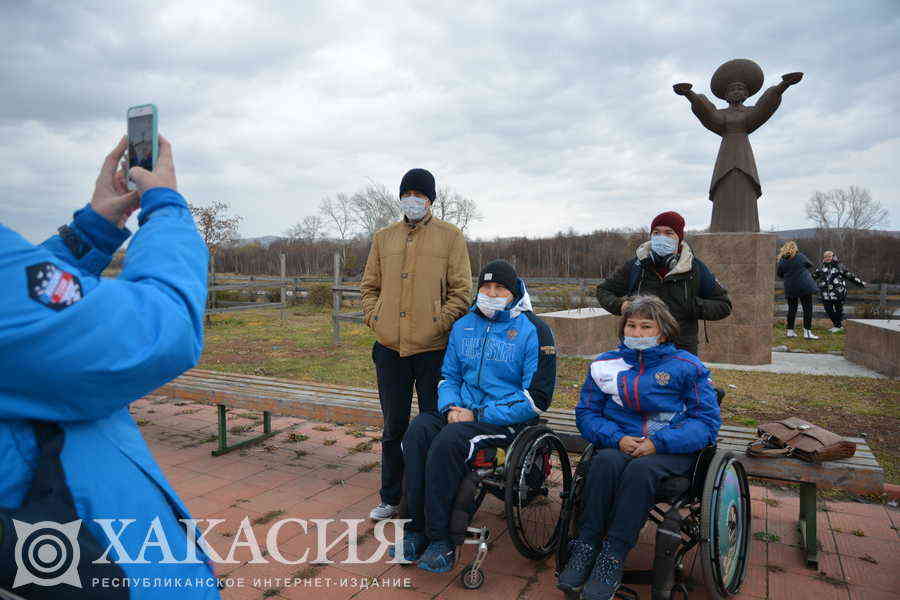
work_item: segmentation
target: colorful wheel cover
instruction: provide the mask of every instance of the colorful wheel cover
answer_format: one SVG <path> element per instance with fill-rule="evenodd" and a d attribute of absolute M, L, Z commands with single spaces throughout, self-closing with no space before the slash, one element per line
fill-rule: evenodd
<path fill-rule="evenodd" d="M 745 517 L 748 508 L 745 504 L 748 500 L 744 495 L 739 474 L 738 475 L 734 461 L 730 461 L 723 471 L 721 481 L 716 498 L 714 516 L 714 535 L 713 542 L 716 549 L 715 558 L 719 564 L 719 572 L 722 586 L 726 589 L 730 588 L 736 577 L 740 576 L 746 540 L 748 523 Z"/>

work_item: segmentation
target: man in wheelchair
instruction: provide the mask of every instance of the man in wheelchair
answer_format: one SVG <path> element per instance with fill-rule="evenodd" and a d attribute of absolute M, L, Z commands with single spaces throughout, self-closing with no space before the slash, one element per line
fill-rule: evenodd
<path fill-rule="evenodd" d="M 450 534 L 451 514 L 458 489 L 480 450 L 508 446 L 524 427 L 537 423 L 539 414 L 549 408 L 555 386 L 556 372 L 555 345 L 551 329 L 534 315 L 525 285 L 509 262 L 496 260 L 486 265 L 480 275 L 477 300 L 468 313 L 453 325 L 443 364 L 437 413 L 421 413 L 413 421 L 403 439 L 405 517 L 410 519 L 402 541 L 389 554 L 417 563 L 423 569 L 434 572 L 445 572 L 452 569 L 458 555 Z"/>
<path fill-rule="evenodd" d="M 586 480 L 577 537 L 569 543 L 567 562 L 558 579 L 558 587 L 568 593 L 580 592 L 586 600 L 612 599 L 621 584 L 625 557 L 634 545 L 654 503 L 658 484 L 664 477 L 690 476 L 700 450 L 715 442 L 721 421 L 718 403 L 707 369 L 695 355 L 675 348 L 671 341 L 678 335 L 678 325 L 663 302 L 654 296 L 636 296 L 623 312 L 619 331 L 622 342 L 618 349 L 600 355 L 591 363 L 576 411 L 576 422 L 581 435 L 595 447 Z"/>

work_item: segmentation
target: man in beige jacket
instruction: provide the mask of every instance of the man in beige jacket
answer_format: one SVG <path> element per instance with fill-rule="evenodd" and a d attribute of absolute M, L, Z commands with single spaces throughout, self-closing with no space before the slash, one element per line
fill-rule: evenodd
<path fill-rule="evenodd" d="M 383 413 L 381 504 L 372 510 L 370 517 L 377 520 L 391 518 L 396 515 L 401 499 L 404 464 L 401 443 L 409 423 L 413 388 L 415 383 L 420 413 L 437 409 L 437 392 L 444 352 L 453 323 L 467 312 L 471 299 L 471 268 L 464 236 L 458 228 L 433 216 L 430 209 L 435 197 L 435 180 L 431 173 L 423 169 L 412 169 L 404 175 L 400 187 L 400 202 L 404 220 L 379 230 L 374 236 L 361 285 L 364 321 L 377 335 L 372 354 L 376 369 L 380 401 Z"/>

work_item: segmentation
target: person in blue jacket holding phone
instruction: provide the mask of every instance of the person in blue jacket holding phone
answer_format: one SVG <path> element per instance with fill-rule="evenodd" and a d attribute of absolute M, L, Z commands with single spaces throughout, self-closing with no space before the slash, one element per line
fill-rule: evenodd
<path fill-rule="evenodd" d="M 6 284 L 0 288 L 0 464 L 0 587 L 29 598 L 219 598 L 219 593 L 207 553 L 188 536 L 180 519 L 190 519 L 189 513 L 156 464 L 127 406 L 197 364 L 202 349 L 208 251 L 197 231 L 185 200 L 178 192 L 170 144 L 160 136 L 157 170 L 130 169 L 137 191 L 127 192 L 123 172 L 115 172 L 127 145 L 124 137 L 104 161 L 92 198 L 59 233 L 36 247 L 9 228 L 0 225 L 0 274 Z M 76 525 L 79 562 L 71 547 L 54 546 L 31 529 L 41 522 Z M 124 222 L 140 206 L 139 227 L 128 248 L 121 274 L 114 280 L 99 277 L 116 250 L 131 235 Z"/>
<path fill-rule="evenodd" d="M 410 425 L 402 444 L 405 465 L 404 494 L 408 519 L 403 540 L 389 553 L 409 561 L 418 561 L 419 567 L 432 572 L 446 572 L 453 568 L 457 554 L 449 533 L 451 513 L 456 494 L 473 458 L 480 449 L 508 446 L 523 428 L 538 421 L 538 416 L 549 408 L 556 382 L 556 358 L 554 337 L 550 328 L 534 314 L 526 287 L 511 264 L 501 259 L 486 264 L 479 277 L 477 300 L 468 312 L 453 325 L 442 368 L 442 378 L 438 387 L 438 411 L 419 414 Z"/>
<path fill-rule="evenodd" d="M 648 295 L 631 298 L 621 316 L 619 334 L 622 341 L 618 349 L 601 354 L 591 363 L 576 409 L 576 422 L 581 435 L 595 447 L 584 491 L 583 513 L 578 528 L 578 537 L 570 542 L 570 558 L 558 580 L 558 587 L 568 593 L 581 589 L 584 600 L 611 600 L 620 585 L 625 558 L 635 543 L 652 506 L 657 485 L 662 478 L 690 474 L 700 450 L 716 441 L 721 419 L 716 392 L 712 386 L 709 371 L 695 355 L 675 347 L 672 342 L 678 335 L 678 323 L 660 298 Z"/>

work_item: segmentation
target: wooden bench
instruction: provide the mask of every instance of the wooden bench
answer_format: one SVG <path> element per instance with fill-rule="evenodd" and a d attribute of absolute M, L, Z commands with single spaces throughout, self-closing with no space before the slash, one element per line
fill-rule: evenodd
<path fill-rule="evenodd" d="M 176 399 L 191 400 L 218 406 L 218 448 L 211 453 L 217 456 L 247 445 L 257 443 L 279 433 L 271 429 L 271 414 L 320 420 L 381 426 L 382 416 L 377 391 L 371 389 L 193 369 L 157 391 Z M 750 458 L 743 453 L 748 443 L 756 438 L 754 429 L 724 425 L 720 430 L 718 446 L 738 453 L 747 472 L 751 477 L 800 484 L 799 526 L 808 565 L 818 565 L 816 512 L 816 488 L 837 488 L 857 493 L 881 494 L 884 488 L 884 472 L 863 438 L 849 438 L 858 445 L 854 458 L 814 465 L 792 458 L 774 459 Z M 227 445 L 226 408 L 233 408 L 263 411 L 263 434 L 231 446 Z M 552 409 L 543 414 L 550 426 L 561 436 L 569 452 L 579 453 L 587 443 L 578 434 L 572 409 Z M 417 413 L 416 401 L 413 401 L 413 416 Z"/>

